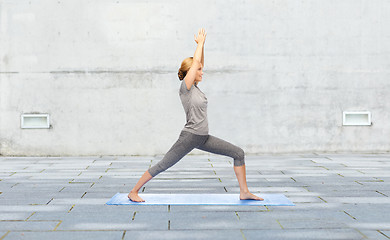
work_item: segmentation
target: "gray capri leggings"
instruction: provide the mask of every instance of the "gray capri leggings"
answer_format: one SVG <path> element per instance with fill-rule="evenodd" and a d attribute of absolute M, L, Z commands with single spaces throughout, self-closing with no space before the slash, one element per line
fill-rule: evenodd
<path fill-rule="evenodd" d="M 153 177 L 162 172 L 166 170 L 175 164 L 187 154 L 195 148 L 212 153 L 232 157 L 234 160 L 234 166 L 241 166 L 245 164 L 244 160 L 245 156 L 244 152 L 241 148 L 234 145 L 228 142 L 213 136 L 209 135 L 197 135 L 183 130 L 180 134 L 179 138 L 165 155 L 163 159 L 153 166 L 147 170 Z"/>

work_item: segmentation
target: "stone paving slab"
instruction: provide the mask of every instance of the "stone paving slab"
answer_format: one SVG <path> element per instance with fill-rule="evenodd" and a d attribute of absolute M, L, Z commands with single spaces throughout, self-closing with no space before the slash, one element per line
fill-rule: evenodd
<path fill-rule="evenodd" d="M 59 220 L 54 220 L 52 221 L 1 221 L 0 224 L 0 231 L 30 231 L 28 230 L 35 231 L 54 231 L 57 226 L 61 221 Z"/>
<path fill-rule="evenodd" d="M 295 203 L 295 207 L 277 206 L 110 206 L 104 204 L 117 192 L 129 192 L 147 168 L 161 160 L 163 156 L 114 156 L 66 157 L 0 157 L 0 239 L 91 239 L 260 239 L 390 239 L 390 214 L 389 209 L 390 183 L 390 154 L 313 154 L 249 155 L 246 160 L 248 188 L 255 194 L 268 193 L 282 193 Z M 189 155 L 170 169 L 154 178 L 142 188 L 142 192 L 155 193 L 239 193 L 239 187 L 232 167 L 234 162 L 226 156 L 210 155 Z"/>
<path fill-rule="evenodd" d="M 0 221 L 15 221 L 19 220 L 21 221 L 25 220 L 32 215 L 31 214 L 30 212 L 16 212 L 18 213 L 12 212 L 1 212 L 0 215 Z"/>
<path fill-rule="evenodd" d="M 121 239 L 125 231 L 54 231 L 50 232 L 12 232 L 8 234 L 6 239 L 16 239 L 37 240 L 47 239 L 64 240 L 75 240 L 98 239 Z"/>
<path fill-rule="evenodd" d="M 358 232 L 352 229 L 312 229 L 308 230 L 296 229 L 291 229 L 275 230 L 269 229 L 271 230 L 243 230 L 243 234 L 245 235 L 245 239 L 250 240 L 260 239 L 271 240 L 303 240 L 307 239 L 314 240 L 314 239 L 323 240 L 345 239 L 354 240 L 367 239 Z"/>
<path fill-rule="evenodd" d="M 170 222 L 170 229 L 190 230 L 195 229 L 195 230 L 206 229 L 210 230 L 217 229 L 221 229 L 219 230 L 226 229 L 228 230 L 233 229 L 241 229 L 244 227 L 245 223 L 239 221 L 237 215 L 233 212 L 185 212 L 187 213 L 181 212 L 174 212 L 169 216 Z"/>
<path fill-rule="evenodd" d="M 215 205 L 204 205 L 198 206 L 190 205 L 192 206 L 178 205 L 171 205 L 173 206 L 169 206 L 170 212 L 236 212 L 234 213 L 241 212 L 259 212 L 268 211 L 266 207 L 264 206 L 239 206 L 219 205 L 221 206 Z"/>
<path fill-rule="evenodd" d="M 125 235 L 124 240 L 131 240 L 136 239 L 149 240 L 164 239 L 179 240 L 183 239 L 200 240 L 208 239 L 219 240 L 231 240 L 244 239 L 242 234 L 240 230 L 224 230 L 222 235 L 220 230 L 172 230 L 168 231 L 128 231 Z"/>

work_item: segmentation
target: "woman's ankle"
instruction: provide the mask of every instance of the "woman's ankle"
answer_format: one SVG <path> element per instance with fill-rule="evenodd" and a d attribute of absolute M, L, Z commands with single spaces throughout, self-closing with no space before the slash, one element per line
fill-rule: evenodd
<path fill-rule="evenodd" d="M 245 189 L 247 190 L 240 190 L 240 194 L 241 193 L 245 194 L 243 193 L 249 193 L 249 189 Z"/>

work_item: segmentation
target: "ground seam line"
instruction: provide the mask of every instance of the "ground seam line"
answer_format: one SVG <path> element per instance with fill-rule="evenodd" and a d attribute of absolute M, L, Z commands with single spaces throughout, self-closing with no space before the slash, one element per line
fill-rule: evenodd
<path fill-rule="evenodd" d="M 1 238 L 0 236 L 0 240 L 2 240 L 11 232 L 10 231 L 6 232 Z"/>

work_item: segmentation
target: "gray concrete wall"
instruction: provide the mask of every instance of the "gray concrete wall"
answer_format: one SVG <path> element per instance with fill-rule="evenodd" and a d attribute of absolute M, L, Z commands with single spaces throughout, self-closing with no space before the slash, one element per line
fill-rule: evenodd
<path fill-rule="evenodd" d="M 218 1 L 96 0 L 1 0 L 0 8 L 0 153 L 4 155 L 31 155 L 164 154 L 176 140 L 185 122 L 185 117 L 178 94 L 177 70 L 182 59 L 193 54 L 195 47 L 193 36 L 199 27 L 205 27 L 208 32 L 205 49 L 205 73 L 203 82 L 199 85 L 209 99 L 209 117 L 210 133 L 240 146 L 248 153 L 280 153 L 287 152 L 338 151 L 369 152 L 390 150 L 390 27 L 390 1 L 384 0 L 286 0 Z M 21 129 L 20 122 L 21 113 L 50 113 L 51 129 Z M 342 112 L 348 110 L 367 110 L 372 112 L 373 126 L 342 126 Z"/>

